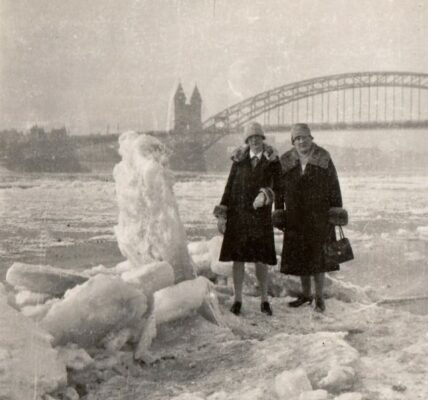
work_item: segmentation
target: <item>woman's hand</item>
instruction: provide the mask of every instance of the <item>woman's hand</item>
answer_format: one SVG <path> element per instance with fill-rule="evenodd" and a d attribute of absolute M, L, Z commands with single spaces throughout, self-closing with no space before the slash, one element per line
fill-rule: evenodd
<path fill-rule="evenodd" d="M 264 206 L 266 201 L 266 197 L 264 193 L 262 192 L 260 192 L 255 199 L 253 203 L 253 208 L 256 209 Z"/>

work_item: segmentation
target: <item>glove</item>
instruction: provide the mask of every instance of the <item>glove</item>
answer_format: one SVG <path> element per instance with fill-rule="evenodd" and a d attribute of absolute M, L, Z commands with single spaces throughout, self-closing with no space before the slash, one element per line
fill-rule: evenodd
<path fill-rule="evenodd" d="M 260 192 L 255 199 L 253 203 L 253 208 L 256 209 L 257 209 L 264 206 L 265 205 L 266 197 L 264 193 L 262 192 Z"/>
<path fill-rule="evenodd" d="M 218 230 L 220 234 L 224 235 L 224 234 L 226 230 L 226 222 L 227 220 L 225 218 L 219 217 L 217 221 L 217 224 Z"/>

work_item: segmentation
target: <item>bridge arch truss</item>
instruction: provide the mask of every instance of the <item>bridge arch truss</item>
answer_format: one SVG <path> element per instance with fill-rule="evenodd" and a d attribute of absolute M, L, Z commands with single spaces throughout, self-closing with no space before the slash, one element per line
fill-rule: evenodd
<path fill-rule="evenodd" d="M 275 130 L 299 121 L 313 123 L 333 125 L 360 124 L 387 124 L 428 122 L 428 74 L 408 72 L 359 72 L 333 75 L 315 78 L 284 85 L 261 93 L 229 107 L 207 119 L 203 124 L 205 131 L 229 133 L 239 131 L 248 122 L 258 120 L 269 130 Z"/>

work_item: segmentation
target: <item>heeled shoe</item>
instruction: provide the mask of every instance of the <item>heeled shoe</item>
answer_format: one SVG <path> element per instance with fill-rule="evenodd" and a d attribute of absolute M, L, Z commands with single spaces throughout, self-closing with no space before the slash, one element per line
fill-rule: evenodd
<path fill-rule="evenodd" d="M 270 306 L 269 302 L 265 301 L 261 303 L 261 312 L 266 314 L 270 316 L 274 315 L 273 314 L 272 310 Z"/>
<path fill-rule="evenodd" d="M 325 303 L 323 299 L 321 298 L 316 298 L 315 301 L 315 307 L 314 311 L 321 313 L 323 313 L 326 309 Z"/>
<path fill-rule="evenodd" d="M 231 307 L 230 310 L 233 314 L 238 315 L 236 316 L 240 315 L 242 304 L 241 302 L 237 301 L 235 301 Z"/>
<path fill-rule="evenodd" d="M 309 296 L 299 295 L 296 300 L 289 302 L 288 305 L 290 307 L 296 308 L 301 306 L 307 303 L 310 305 L 312 303 L 313 299 L 313 298 Z"/>

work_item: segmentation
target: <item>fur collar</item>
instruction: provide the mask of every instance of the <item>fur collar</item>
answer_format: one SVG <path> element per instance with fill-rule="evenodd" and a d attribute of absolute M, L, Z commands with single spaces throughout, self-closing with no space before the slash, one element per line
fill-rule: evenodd
<path fill-rule="evenodd" d="M 331 158 L 329 152 L 314 143 L 313 144 L 314 148 L 312 153 L 308 160 L 308 164 L 311 164 L 326 169 L 328 168 L 328 165 Z M 280 160 L 284 173 L 290 170 L 300 163 L 298 154 L 296 149 L 292 148 L 281 156 Z"/>
<path fill-rule="evenodd" d="M 247 158 L 249 158 L 250 147 L 249 145 L 245 145 L 237 148 L 232 152 L 232 156 L 231 157 L 232 161 L 236 162 L 240 162 Z M 263 144 L 263 149 L 262 156 L 263 156 L 270 162 L 275 161 L 279 159 L 278 151 L 271 146 L 266 144 Z"/>

